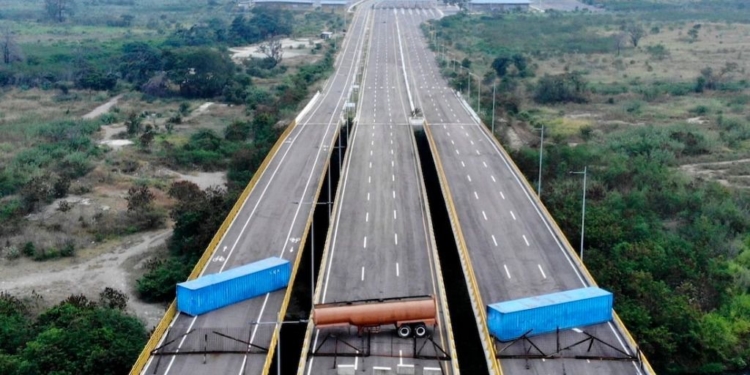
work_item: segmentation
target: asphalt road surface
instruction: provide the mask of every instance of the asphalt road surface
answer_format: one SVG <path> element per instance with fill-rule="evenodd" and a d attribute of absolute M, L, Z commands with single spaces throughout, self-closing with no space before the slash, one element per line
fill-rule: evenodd
<path fill-rule="evenodd" d="M 445 313 L 440 270 L 425 201 L 424 189 L 413 132 L 408 119 L 411 107 L 403 73 L 403 56 L 392 10 L 374 9 L 371 13 L 371 32 L 357 124 L 353 136 L 334 215 L 335 219 L 327 240 L 328 246 L 319 281 L 321 288 L 317 301 L 321 303 L 433 294 L 437 297 L 440 311 L 438 327 L 430 327 L 432 340 L 397 338 L 394 326 L 385 327 L 370 336 L 369 357 L 334 358 L 321 353 L 334 353 L 337 339 L 339 353 L 355 354 L 355 349 L 364 352 L 367 346 L 367 333 L 360 337 L 355 328 L 314 328 L 310 322 L 312 354 L 308 355 L 306 363 L 301 363 L 305 374 L 336 374 L 343 368 L 365 373 L 394 374 L 407 368 L 422 374 L 453 374 L 455 362 L 433 359 L 444 354 L 435 344 L 447 352 L 451 351 L 449 343 L 452 338 L 445 330 L 448 317 Z"/>
<path fill-rule="evenodd" d="M 486 304 L 584 287 L 588 284 L 584 276 L 552 231 L 551 227 L 532 197 L 533 191 L 528 190 L 511 167 L 510 163 L 464 106 L 459 98 L 440 75 L 435 54 L 428 50 L 424 36 L 418 25 L 434 15 L 424 10 L 399 12 L 394 15 L 404 37 L 404 47 L 408 52 L 407 69 L 417 105 L 425 112 L 442 163 L 477 279 L 482 300 Z M 503 359 L 501 365 L 504 374 L 641 374 L 638 366 L 633 361 L 613 361 L 562 359 L 547 360 Z M 632 352 L 626 345 L 622 335 L 613 324 L 603 324 L 564 332 L 559 336 L 562 348 L 586 338 L 584 332 L 590 333 L 617 349 Z M 559 355 L 622 356 L 615 350 L 597 341 L 587 353 L 588 345 L 578 345 L 564 351 Z M 557 352 L 555 334 L 533 337 L 534 344 L 545 354 Z M 502 353 L 516 355 L 525 352 L 521 342 Z M 472 100 L 476 101 L 476 79 L 472 78 Z M 531 354 L 541 354 L 528 345 Z M 505 345 L 497 344 L 498 350 Z"/>
<path fill-rule="evenodd" d="M 273 256 L 295 261 L 299 251 L 300 239 L 309 221 L 319 184 L 324 175 L 324 167 L 329 157 L 337 131 L 337 126 L 354 76 L 364 40 L 364 17 L 357 11 L 337 57 L 334 74 L 328 80 L 316 103 L 284 141 L 239 212 L 202 274 L 221 272 L 242 265 Z M 209 343 L 212 350 L 248 350 L 248 354 L 213 354 L 204 359 L 204 355 L 164 355 L 152 357 L 142 374 L 261 374 L 267 355 L 273 355 L 258 348 L 268 348 L 274 331 L 273 326 L 247 324 L 251 322 L 276 322 L 286 292 L 282 290 L 196 317 L 178 314 L 162 343 L 162 351 L 184 353 L 203 349 Z M 234 339 L 242 340 L 258 346 L 250 346 Z M 217 331 L 229 337 L 217 335 Z"/>

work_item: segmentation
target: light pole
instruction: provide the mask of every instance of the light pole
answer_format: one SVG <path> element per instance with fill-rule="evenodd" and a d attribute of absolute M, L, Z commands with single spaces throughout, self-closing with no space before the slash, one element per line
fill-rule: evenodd
<path fill-rule="evenodd" d="M 581 235 L 580 244 L 580 254 L 581 262 L 583 262 L 583 253 L 585 226 L 585 219 L 586 197 L 586 193 L 587 171 L 587 166 L 585 166 L 583 171 L 574 172 L 576 171 L 568 172 L 571 174 L 583 174 L 583 183 L 582 204 Z"/>
<path fill-rule="evenodd" d="M 493 80 L 493 90 L 492 99 L 493 97 L 492 106 L 492 116 L 491 114 L 492 122 L 492 126 L 491 126 L 493 137 L 495 137 L 495 94 L 496 86 Z"/>
<path fill-rule="evenodd" d="M 276 358 L 277 362 L 277 375 L 281 375 L 281 334 L 280 329 L 283 324 L 307 324 L 309 320 L 300 320 L 296 321 L 287 321 L 265 322 L 250 322 L 249 325 L 275 325 L 275 329 L 277 330 L 277 349 L 276 347 L 277 354 Z"/>
<path fill-rule="evenodd" d="M 538 196 L 541 197 L 541 193 L 542 173 L 542 167 L 543 153 L 544 131 L 544 125 L 542 125 L 541 130 L 540 151 L 539 161 L 538 182 Z"/>

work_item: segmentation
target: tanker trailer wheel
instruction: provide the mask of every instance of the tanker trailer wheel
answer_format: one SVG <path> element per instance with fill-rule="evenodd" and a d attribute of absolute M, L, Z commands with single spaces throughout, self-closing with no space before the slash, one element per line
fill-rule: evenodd
<path fill-rule="evenodd" d="M 427 334 L 427 329 L 425 325 L 421 323 L 414 326 L 414 330 L 415 336 L 421 338 L 426 336 Z"/>
<path fill-rule="evenodd" d="M 412 327 L 408 325 L 403 325 L 397 328 L 397 335 L 401 338 L 407 338 L 411 336 L 412 332 Z"/>

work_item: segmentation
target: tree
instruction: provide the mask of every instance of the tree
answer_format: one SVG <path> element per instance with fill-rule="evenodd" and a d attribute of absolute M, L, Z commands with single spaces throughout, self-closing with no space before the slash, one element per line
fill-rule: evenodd
<path fill-rule="evenodd" d="M 471 60 L 467 59 L 469 58 L 464 58 L 461 62 L 461 66 L 465 68 L 470 68 L 471 66 Z"/>
<path fill-rule="evenodd" d="M 74 0 L 44 0 L 44 6 L 46 13 L 49 17 L 57 22 L 63 22 L 66 17 L 71 17 L 74 13 L 76 4 Z"/>
<path fill-rule="evenodd" d="M 274 61 L 273 67 L 282 61 L 283 51 L 283 47 L 281 42 L 277 39 L 272 39 L 262 43 L 258 46 L 258 50 Z"/>
<path fill-rule="evenodd" d="M 231 80 L 236 67 L 226 52 L 206 47 L 199 48 L 181 48 L 165 52 L 166 63 L 165 69 L 170 80 L 179 85 L 181 95 L 188 98 L 205 98 L 220 95 L 225 87 Z"/>
<path fill-rule="evenodd" d="M 0 29 L 0 52 L 2 55 L 2 62 L 5 64 L 11 64 L 15 62 L 23 61 L 23 55 L 21 50 L 17 43 L 15 33 L 8 27 Z"/>
<path fill-rule="evenodd" d="M 226 127 L 224 134 L 224 138 L 229 141 L 245 141 L 249 135 L 251 129 L 249 123 L 241 121 L 236 120 Z"/>
<path fill-rule="evenodd" d="M 546 75 L 539 80 L 534 95 L 534 100 L 539 103 L 548 104 L 570 102 L 586 102 L 587 83 L 580 73 L 575 72 L 571 73 L 558 75 Z"/>
<path fill-rule="evenodd" d="M 613 40 L 613 44 L 617 52 L 618 57 L 621 53 L 621 51 L 627 44 L 627 36 L 625 33 L 619 32 L 621 33 L 617 33 L 612 36 Z"/>
<path fill-rule="evenodd" d="M 640 24 L 632 23 L 627 26 L 626 29 L 628 36 L 634 47 L 638 47 L 639 42 L 646 34 L 645 30 Z"/>
<path fill-rule="evenodd" d="M 688 31 L 688 35 L 690 36 L 692 42 L 696 41 L 698 39 L 699 31 L 701 28 L 701 24 L 696 24 Z"/>
<path fill-rule="evenodd" d="M 128 135 L 134 136 L 141 132 L 142 128 L 142 124 L 143 120 L 141 116 L 134 111 L 131 111 L 128 115 L 128 117 L 125 123 Z"/>
<path fill-rule="evenodd" d="M 126 43 L 121 49 L 122 55 L 120 59 L 119 71 L 122 77 L 129 82 L 141 85 L 145 83 L 159 72 L 162 71 L 163 65 L 160 51 L 148 44 L 143 42 Z"/>
<path fill-rule="evenodd" d="M 140 144 L 144 151 L 148 151 L 149 148 L 155 136 L 155 131 L 153 126 L 149 124 L 148 126 L 147 124 L 143 133 L 139 138 L 139 140 Z"/>
<path fill-rule="evenodd" d="M 141 212 L 150 210 L 152 202 L 155 196 L 150 190 L 147 186 L 143 185 L 131 186 L 128 191 L 128 196 L 125 198 L 128 202 L 128 212 Z"/>
<path fill-rule="evenodd" d="M 496 72 L 498 77 L 504 77 L 507 73 L 508 67 L 512 64 L 512 60 L 510 56 L 506 55 L 502 55 L 495 58 L 492 63 L 492 67 Z"/>

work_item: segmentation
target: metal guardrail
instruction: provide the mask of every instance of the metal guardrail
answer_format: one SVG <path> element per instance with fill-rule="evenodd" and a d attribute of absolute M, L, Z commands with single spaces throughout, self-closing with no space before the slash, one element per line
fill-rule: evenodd
<path fill-rule="evenodd" d="M 297 272 L 301 262 L 302 255 L 311 226 L 317 205 L 313 204 L 309 213 L 301 239 L 298 244 L 297 255 L 293 268 L 292 275 L 281 307 L 278 314 L 277 321 L 283 321 L 292 295 L 292 287 L 296 278 Z M 263 375 L 268 374 L 274 355 L 274 353 L 277 347 L 276 343 L 278 339 L 278 330 L 274 330 L 273 336 L 269 346 L 269 352 L 266 358 L 262 372 Z M 331 138 L 328 148 L 329 152 L 326 156 L 326 162 L 323 166 L 322 171 L 328 170 L 337 137 L 341 137 L 341 128 L 340 123 L 337 126 L 337 136 Z M 312 201 L 317 202 L 325 182 L 325 178 L 320 178 L 315 194 L 313 196 Z"/>
<path fill-rule="evenodd" d="M 199 276 L 216 249 L 241 208 L 251 192 L 264 173 L 267 167 L 275 156 L 279 149 L 291 132 L 297 126 L 297 121 L 292 121 L 281 135 L 259 167 L 251 180 L 241 194 L 201 257 L 196 264 L 187 280 L 193 280 Z M 131 369 L 130 375 L 139 375 L 143 370 L 151 356 L 151 352 L 155 349 L 173 320 L 177 314 L 176 306 L 176 302 L 173 301 L 152 334 L 146 345 Z"/>
<path fill-rule="evenodd" d="M 298 368 L 298 375 L 303 375 L 307 360 L 307 353 L 309 352 L 312 339 L 312 333 L 314 329 L 314 323 L 310 320 L 307 327 L 301 352 L 300 361 Z M 335 219 L 332 219 L 327 232 L 326 239 L 323 246 L 323 251 L 320 266 L 320 270 L 325 270 L 327 266 L 329 253 L 330 244 L 329 243 L 332 237 L 332 233 L 334 228 L 333 222 L 334 224 Z M 325 272 L 319 272 L 318 279 L 316 280 L 315 293 L 313 303 L 320 300 L 320 294 L 322 290 L 322 285 L 325 278 Z M 331 211 L 333 216 L 337 211 L 340 201 L 337 199 L 340 195 L 344 184 L 340 182 L 343 175 L 339 177 L 340 181 L 336 190 L 333 206 Z M 349 152 L 347 152 L 341 165 L 346 165 L 351 157 Z M 346 170 L 346 166 L 342 170 Z"/>
<path fill-rule="evenodd" d="M 480 334 L 480 339 L 484 348 L 486 359 L 491 370 L 496 374 L 503 375 L 503 371 L 495 354 L 494 345 L 487 328 L 484 306 L 478 286 L 465 240 L 460 224 L 458 220 L 458 216 L 447 181 L 440 156 L 436 148 L 434 140 L 432 136 L 429 124 L 425 121 L 425 131 L 434 157 L 442 191 L 448 208 L 451 225 L 455 235 L 461 261 L 469 286 L 469 293 L 473 309 L 481 318 L 481 322 L 477 323 Z"/>
<path fill-rule="evenodd" d="M 533 193 L 534 190 L 510 156 L 497 139 L 485 125 L 480 122 L 480 126 L 485 133 L 494 143 L 520 180 L 531 197 L 542 212 L 545 220 L 551 225 L 556 236 L 566 250 L 577 263 L 579 269 L 583 271 L 587 280 L 591 286 L 598 286 L 595 280 L 570 243 L 562 231 L 537 194 Z M 639 353 L 639 358 L 643 366 L 649 374 L 656 374 L 645 356 L 638 349 L 638 345 L 622 321 L 617 313 L 613 309 L 614 320 L 630 345 L 631 349 Z"/>

